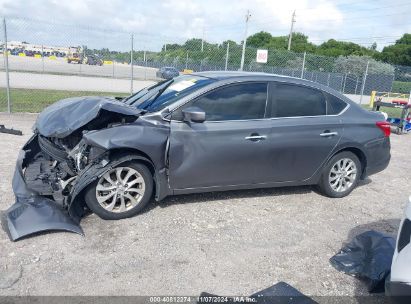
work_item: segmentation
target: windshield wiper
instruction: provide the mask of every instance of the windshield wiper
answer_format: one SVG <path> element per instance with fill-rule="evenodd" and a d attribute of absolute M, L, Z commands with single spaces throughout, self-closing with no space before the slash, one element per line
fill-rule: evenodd
<path fill-rule="evenodd" d="M 148 111 L 148 109 L 156 100 L 174 81 L 173 78 L 169 83 L 157 92 L 157 93 L 151 101 L 145 106 L 144 107 L 143 109 Z"/>

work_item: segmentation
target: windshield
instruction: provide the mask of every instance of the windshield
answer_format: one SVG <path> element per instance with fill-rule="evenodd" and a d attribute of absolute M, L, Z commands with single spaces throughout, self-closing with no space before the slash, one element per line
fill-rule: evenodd
<path fill-rule="evenodd" d="M 163 81 L 152 86 L 144 89 L 129 97 L 125 101 L 127 104 L 136 106 L 137 108 L 151 112 L 159 111 L 171 104 L 180 98 L 185 96 L 215 81 L 214 79 L 192 75 L 183 75 L 170 80 Z"/>

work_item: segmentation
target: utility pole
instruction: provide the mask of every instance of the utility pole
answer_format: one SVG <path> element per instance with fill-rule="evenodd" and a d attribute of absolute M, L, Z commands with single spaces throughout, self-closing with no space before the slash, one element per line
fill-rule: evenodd
<path fill-rule="evenodd" d="M 291 47 L 292 36 L 294 24 L 296 22 L 295 18 L 296 16 L 295 11 L 294 9 L 292 16 L 290 32 L 288 42 L 288 46 L 287 50 L 290 51 Z"/>
<path fill-rule="evenodd" d="M 242 71 L 244 66 L 245 52 L 246 47 L 246 43 L 248 32 L 248 23 L 250 19 L 251 15 L 249 10 L 247 10 L 246 19 L 245 18 L 246 23 L 244 35 L 243 44 L 242 53 L 240 69 Z"/>

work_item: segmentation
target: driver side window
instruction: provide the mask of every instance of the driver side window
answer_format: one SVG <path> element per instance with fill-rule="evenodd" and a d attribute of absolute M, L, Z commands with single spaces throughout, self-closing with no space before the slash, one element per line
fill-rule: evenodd
<path fill-rule="evenodd" d="M 222 87 L 205 94 L 190 102 L 173 112 L 172 119 L 182 121 L 183 117 L 182 110 L 192 106 L 201 108 L 206 114 L 206 121 L 242 120 L 246 120 L 264 118 L 267 98 L 267 83 L 242 83 Z"/>

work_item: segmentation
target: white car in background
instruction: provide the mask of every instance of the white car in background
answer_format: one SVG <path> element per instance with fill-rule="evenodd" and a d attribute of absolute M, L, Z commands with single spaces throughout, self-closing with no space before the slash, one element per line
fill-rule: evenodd
<path fill-rule="evenodd" d="M 401 222 L 399 230 L 391 268 L 391 275 L 390 279 L 386 284 L 386 294 L 395 297 L 407 297 L 401 299 L 409 301 L 408 303 L 411 303 L 411 197 L 410 195 L 408 205 L 407 205 L 404 218 Z"/>

